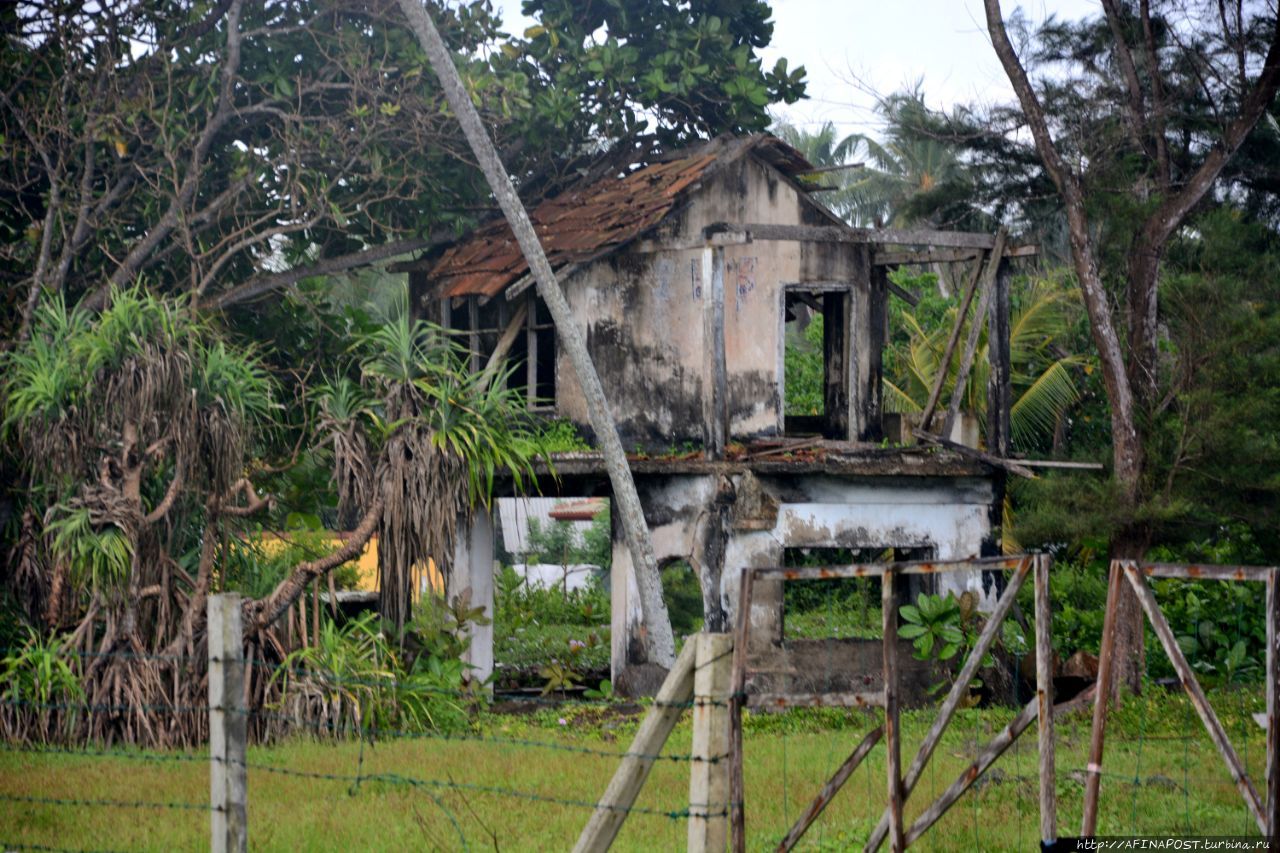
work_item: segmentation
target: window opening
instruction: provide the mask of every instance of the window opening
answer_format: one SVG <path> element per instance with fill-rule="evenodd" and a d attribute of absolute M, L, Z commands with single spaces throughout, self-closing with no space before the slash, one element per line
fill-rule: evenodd
<path fill-rule="evenodd" d="M 556 352 L 555 331 L 549 312 L 540 299 L 531 293 L 514 302 L 498 297 L 485 300 L 478 296 L 458 297 L 445 302 L 445 327 L 454 332 L 469 354 L 468 367 L 474 373 L 483 369 L 512 322 L 523 309 L 519 328 L 506 354 L 507 363 L 513 366 L 507 386 L 523 394 L 531 411 L 545 411 L 554 408 L 556 388 Z"/>
<path fill-rule="evenodd" d="M 847 287 L 833 288 L 793 287 L 784 290 L 784 432 L 788 435 L 817 435 L 832 439 L 847 439 L 849 435 L 849 356 L 850 295 Z"/>
<path fill-rule="evenodd" d="M 822 639 L 831 637 L 865 639 L 880 638 L 883 633 L 880 608 L 882 584 L 878 578 L 863 577 L 822 580 L 796 580 L 783 583 L 783 639 Z M 783 565 L 788 568 L 900 562 L 926 560 L 932 557 L 931 548 L 855 548 L 814 547 L 810 548 L 784 548 Z M 913 603 L 921 592 L 934 592 L 934 575 L 905 575 L 906 583 L 899 593 L 901 603 Z"/>

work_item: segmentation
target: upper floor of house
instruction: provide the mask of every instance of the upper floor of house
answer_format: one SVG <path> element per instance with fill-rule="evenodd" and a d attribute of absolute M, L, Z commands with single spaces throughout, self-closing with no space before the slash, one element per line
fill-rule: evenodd
<path fill-rule="evenodd" d="M 722 138 L 627 172 L 584 181 L 529 211 L 604 386 L 624 447 L 650 450 L 695 445 L 722 449 L 726 444 L 805 433 L 848 442 L 881 438 L 882 356 L 891 286 L 875 253 L 883 244 L 876 233 L 850 228 L 816 199 L 804 177 L 814 169 L 795 149 L 765 134 L 744 138 Z M 510 229 L 497 218 L 441 252 L 401 266 L 410 272 L 411 290 L 427 317 L 458 332 L 471 352 L 472 368 L 479 371 L 495 357 L 514 361 L 510 382 L 525 393 L 533 409 L 567 419 L 591 434 L 584 398 Z M 991 245 L 991 235 L 965 235 L 978 251 Z M 803 403 L 788 393 L 788 381 L 807 385 Z"/>

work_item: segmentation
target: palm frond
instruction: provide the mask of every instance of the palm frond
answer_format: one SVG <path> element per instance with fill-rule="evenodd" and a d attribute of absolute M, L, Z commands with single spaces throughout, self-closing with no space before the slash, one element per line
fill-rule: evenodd
<path fill-rule="evenodd" d="M 1068 360 L 1056 360 L 1042 373 L 1017 398 L 1010 411 L 1011 426 L 1014 442 L 1020 446 L 1030 446 L 1037 437 L 1052 433 L 1059 418 L 1063 417 L 1079 399 L 1079 393 L 1072 379 Z"/>
<path fill-rule="evenodd" d="M 908 414 L 920 413 L 923 409 L 922 405 L 891 381 L 885 378 L 883 385 L 883 403 L 886 410 L 890 412 Z"/>

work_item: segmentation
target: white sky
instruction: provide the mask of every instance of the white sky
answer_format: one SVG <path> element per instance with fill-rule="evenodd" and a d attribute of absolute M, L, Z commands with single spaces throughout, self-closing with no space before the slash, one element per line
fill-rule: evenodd
<path fill-rule="evenodd" d="M 762 54 L 768 68 L 780 57 L 786 57 L 790 66 L 806 66 L 809 99 L 775 110 L 778 117 L 812 130 L 829 119 L 845 134 L 856 132 L 878 135 L 873 91 L 886 95 L 920 80 L 930 107 L 949 107 L 955 104 L 1012 99 L 1012 92 L 987 38 L 981 0 L 771 0 L 775 27 L 771 45 Z M 1102 13 L 1099 0 L 1002 0 L 1006 18 L 1019 4 L 1034 23 L 1052 14 L 1073 20 Z M 520 0 L 494 0 L 509 31 L 522 32 L 527 23 L 520 15 Z"/>

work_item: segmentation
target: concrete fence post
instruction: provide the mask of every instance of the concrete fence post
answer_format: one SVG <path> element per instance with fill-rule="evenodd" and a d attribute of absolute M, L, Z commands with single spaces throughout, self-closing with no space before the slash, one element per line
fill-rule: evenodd
<path fill-rule="evenodd" d="M 731 634 L 699 633 L 685 641 L 697 644 L 695 655 L 693 723 L 691 754 L 688 851 L 724 853 L 729 841 L 730 769 L 730 706 L 734 640 Z"/>
<path fill-rule="evenodd" d="M 247 848 L 247 771 L 246 764 L 247 716 L 243 698 L 245 673 L 242 636 L 241 595 L 233 593 L 209 596 L 208 601 L 208 696 L 210 731 L 211 830 L 210 845 L 213 853 L 244 853 Z"/>

